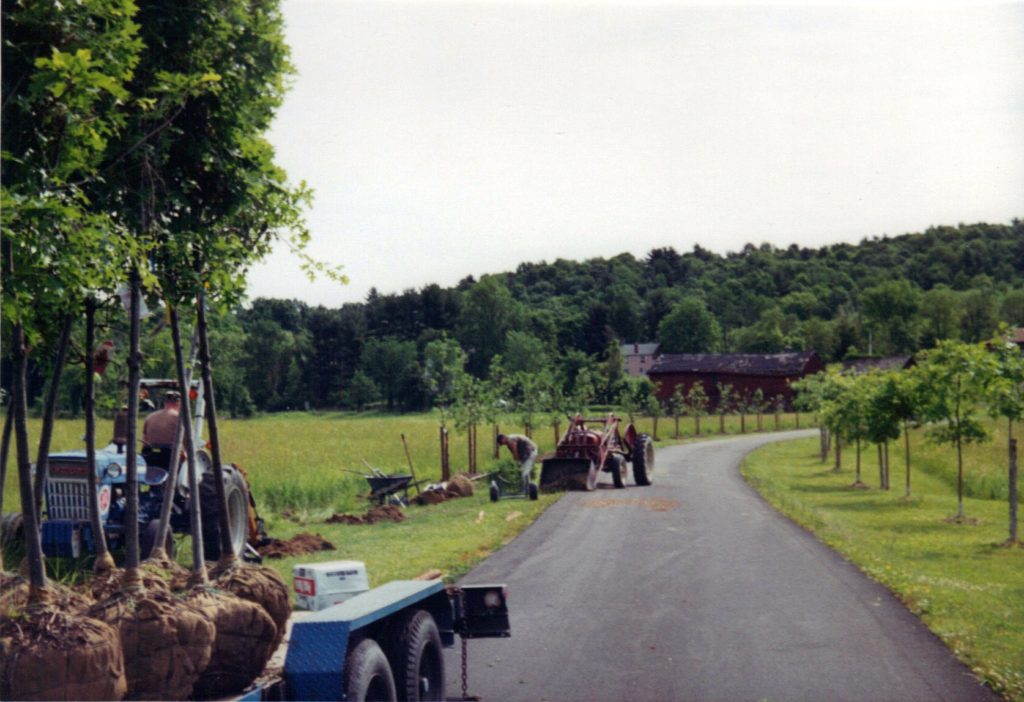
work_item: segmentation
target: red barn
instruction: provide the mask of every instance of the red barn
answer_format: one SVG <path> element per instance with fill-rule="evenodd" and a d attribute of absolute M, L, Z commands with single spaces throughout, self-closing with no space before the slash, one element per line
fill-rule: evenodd
<path fill-rule="evenodd" d="M 663 401 L 668 400 L 680 386 L 684 397 L 695 383 L 702 383 L 710 402 L 709 406 L 712 410 L 718 406 L 720 385 L 731 385 L 733 395 L 747 400 L 760 388 L 765 402 L 773 402 L 777 396 L 783 396 L 786 408 L 790 406 L 795 393 L 790 386 L 791 382 L 825 369 L 825 364 L 815 351 L 765 354 L 664 354 L 648 372 L 648 376 L 654 383 L 661 383 L 656 396 Z"/>

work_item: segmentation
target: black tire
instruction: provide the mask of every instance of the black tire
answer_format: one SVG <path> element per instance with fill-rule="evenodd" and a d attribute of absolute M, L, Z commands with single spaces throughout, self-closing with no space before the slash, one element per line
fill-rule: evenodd
<path fill-rule="evenodd" d="M 641 433 L 637 437 L 633 447 L 632 458 L 634 480 L 638 486 L 648 486 L 652 484 L 655 465 L 653 440 L 647 433 Z"/>
<path fill-rule="evenodd" d="M 617 454 L 610 454 L 606 459 L 612 476 L 614 487 L 618 489 L 625 489 L 626 479 L 626 470 L 625 461 L 623 457 Z"/>
<path fill-rule="evenodd" d="M 492 482 L 489 488 L 489 496 L 491 502 L 497 502 L 500 498 L 500 492 L 499 488 L 496 483 Z"/>
<path fill-rule="evenodd" d="M 427 610 L 414 610 L 397 622 L 398 633 L 394 640 L 391 660 L 398 700 L 405 702 L 438 702 L 445 699 L 445 666 L 441 638 L 434 618 Z"/>
<path fill-rule="evenodd" d="M 378 644 L 372 639 L 367 638 L 358 643 L 346 656 L 343 673 L 343 688 L 345 692 L 345 699 L 354 702 L 396 702 L 396 687 L 390 666 L 386 657 Z"/>
<path fill-rule="evenodd" d="M 536 501 L 539 496 L 539 490 L 537 484 L 532 482 L 528 484 L 527 492 L 528 490 L 528 496 L 531 501 Z"/>
<path fill-rule="evenodd" d="M 159 519 L 155 519 L 148 522 L 144 528 L 140 533 L 140 560 L 144 560 L 148 558 L 157 540 L 157 533 L 159 529 Z M 173 560 L 175 556 L 175 543 L 172 537 L 170 530 L 168 530 L 165 545 L 165 549 L 169 558 Z"/>
<path fill-rule="evenodd" d="M 228 506 L 228 519 L 231 532 L 231 541 L 235 555 L 241 558 L 248 538 L 248 492 L 244 477 L 235 468 L 225 467 L 224 472 L 225 489 Z M 206 560 L 217 560 L 221 556 L 219 518 L 220 507 L 216 494 L 216 489 L 212 472 L 203 475 L 200 485 L 200 495 L 204 556 Z"/>

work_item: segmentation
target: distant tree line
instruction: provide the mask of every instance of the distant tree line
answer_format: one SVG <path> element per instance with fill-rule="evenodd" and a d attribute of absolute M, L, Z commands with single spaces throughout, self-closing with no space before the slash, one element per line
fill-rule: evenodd
<path fill-rule="evenodd" d="M 223 408 L 234 415 L 291 409 L 379 406 L 400 412 L 436 406 L 443 391 L 436 385 L 437 370 L 453 363 L 478 380 L 524 373 L 546 377 L 562 396 L 581 402 L 617 402 L 626 386 L 618 344 L 636 341 L 659 341 L 663 352 L 778 352 L 786 349 L 815 350 L 828 362 L 853 356 L 902 354 L 936 346 L 940 340 L 974 342 L 990 338 L 1000 322 L 1024 327 L 1024 222 L 1016 219 L 1008 225 L 980 224 L 933 228 L 921 233 L 813 248 L 747 245 L 739 252 L 717 255 L 697 245 L 688 253 L 659 247 L 640 260 L 629 254 L 587 260 L 522 263 L 513 272 L 465 279 L 450 289 L 435 284 L 390 295 L 371 290 L 365 302 L 330 308 L 292 300 L 262 299 L 215 312 L 211 334 Z M 161 314 L 148 318 L 146 374 L 170 374 L 173 354 Z M 28 389 L 37 398 L 48 372 L 46 353 L 35 353 Z M 108 314 L 108 334 L 123 350 L 124 319 Z M 62 401 L 62 412 L 76 412 L 79 406 L 73 377 Z M 119 403 L 117 384 L 107 380 L 105 403 Z"/>

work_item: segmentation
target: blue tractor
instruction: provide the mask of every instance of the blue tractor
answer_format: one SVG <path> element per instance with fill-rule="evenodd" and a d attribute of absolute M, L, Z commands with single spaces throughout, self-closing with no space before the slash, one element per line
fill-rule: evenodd
<path fill-rule="evenodd" d="M 199 490 L 194 492 L 189 484 L 185 461 L 148 460 L 137 454 L 136 460 L 139 488 L 139 526 L 141 555 L 144 559 L 155 545 L 161 508 L 173 469 L 178 471 L 170 521 L 173 533 L 190 533 L 190 511 L 194 498 L 199 500 L 202 514 L 204 551 L 209 560 L 220 556 L 218 517 L 219 508 L 212 472 L 212 461 L 206 450 L 198 450 L 197 457 L 200 479 Z M 45 482 L 46 507 L 42 527 L 43 552 L 50 557 L 77 557 L 96 550 L 89 515 L 87 458 L 84 450 L 50 454 Z M 123 545 L 125 532 L 127 472 L 126 438 L 127 414 L 123 411 L 115 418 L 113 438 L 109 445 L 96 451 L 95 465 L 100 519 L 111 550 Z M 256 538 L 256 518 L 245 477 L 236 466 L 223 466 L 232 548 L 239 557 L 253 557 L 255 553 L 249 540 Z M 195 415 L 193 421 L 195 446 L 200 448 L 204 407 L 201 384 L 194 382 L 190 394 Z M 141 386 L 144 396 L 158 400 L 164 392 L 179 390 L 176 380 L 143 379 Z"/>

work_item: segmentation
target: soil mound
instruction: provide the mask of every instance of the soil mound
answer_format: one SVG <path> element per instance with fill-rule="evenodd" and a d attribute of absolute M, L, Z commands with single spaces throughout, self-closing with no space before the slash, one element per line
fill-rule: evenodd
<path fill-rule="evenodd" d="M 311 553 L 322 550 L 334 550 L 335 546 L 318 534 L 312 534 L 303 532 L 287 540 L 272 539 L 265 545 L 258 548 L 260 555 L 266 558 L 281 558 L 289 556 Z"/>
<path fill-rule="evenodd" d="M 327 519 L 325 523 L 341 523 L 351 525 L 357 525 L 372 524 L 385 521 L 396 522 L 401 522 L 405 520 L 405 515 L 401 508 L 396 505 L 381 505 L 372 508 L 362 516 L 335 514 Z"/>
<path fill-rule="evenodd" d="M 127 689 L 122 649 L 117 632 L 105 623 L 58 609 L 47 607 L 28 613 L 24 618 L 0 618 L 0 699 L 37 700 L 118 700 L 125 696 Z"/>
<path fill-rule="evenodd" d="M 448 482 L 446 488 L 448 492 L 453 493 L 461 497 L 468 497 L 472 496 L 474 491 L 472 481 L 463 473 L 459 473 L 452 477 Z"/>
<path fill-rule="evenodd" d="M 120 594 L 94 605 L 89 611 L 89 615 L 109 624 L 120 633 L 127 681 L 127 698 L 134 700 L 188 699 L 194 686 L 209 662 L 216 632 L 213 622 L 202 612 L 165 591 L 154 590 L 138 594 Z"/>
<path fill-rule="evenodd" d="M 215 624 L 216 634 L 209 663 L 193 688 L 192 694 L 194 699 L 212 699 L 229 696 L 240 692 L 258 676 L 271 656 L 278 628 L 267 612 L 257 603 L 242 599 L 228 592 L 204 588 L 196 588 L 188 593 L 186 601 L 207 616 Z"/>
<path fill-rule="evenodd" d="M 291 611 L 291 603 L 288 587 L 278 573 L 271 568 L 247 564 L 242 564 L 222 572 L 211 572 L 211 578 L 215 587 L 232 593 L 241 599 L 258 604 L 262 607 L 274 622 L 276 629 L 271 651 L 275 650 L 283 638 Z"/>

